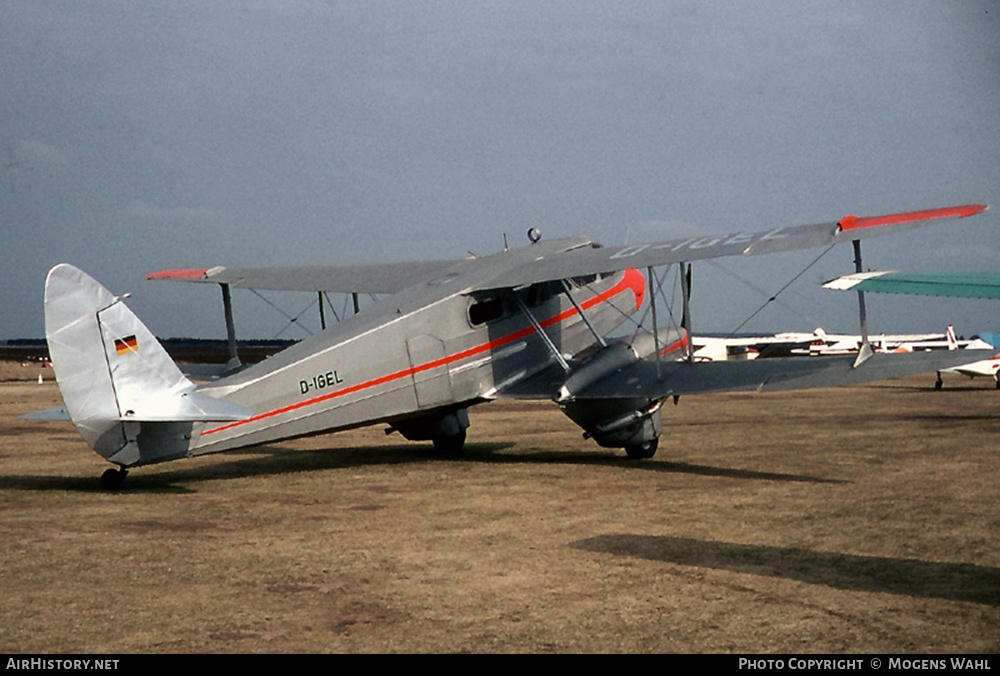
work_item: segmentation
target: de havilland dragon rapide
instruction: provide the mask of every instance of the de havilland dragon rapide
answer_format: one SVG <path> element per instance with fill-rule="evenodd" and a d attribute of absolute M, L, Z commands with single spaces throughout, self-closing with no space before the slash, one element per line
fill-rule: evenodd
<path fill-rule="evenodd" d="M 860 270 L 860 239 L 973 216 L 987 209 L 986 205 L 967 205 L 869 217 L 848 216 L 832 222 L 629 245 L 604 246 L 587 238 L 546 240 L 529 230 L 530 244 L 466 259 L 289 268 L 211 268 L 161 271 L 148 278 L 219 285 L 223 292 L 230 343 L 235 346 L 229 291 L 242 288 L 378 294 L 380 301 L 257 364 L 244 366 L 234 359 L 221 377 L 197 382 L 189 378 L 121 299 L 78 268 L 61 263 L 50 270 L 45 285 L 45 325 L 51 360 L 67 414 L 87 444 L 113 465 L 101 479 L 106 488 L 120 487 L 129 468 L 293 438 L 381 423 L 411 440 L 431 441 L 441 451 L 458 452 L 465 442 L 471 406 L 503 398 L 550 399 L 600 447 L 622 448 L 630 458 L 652 457 L 662 431 L 661 406 L 668 398 L 709 392 L 824 387 L 940 370 L 969 359 L 946 351 L 898 355 L 874 354 L 863 346 L 857 355 L 700 363 L 691 357 L 690 262 L 715 257 L 760 255 L 853 242 L 856 268 Z M 657 267 L 680 265 L 681 321 L 668 328 L 656 326 Z M 652 317 L 653 329 L 613 338 L 608 337 L 645 306 Z M 859 293 L 862 334 L 866 335 L 863 294 Z"/>

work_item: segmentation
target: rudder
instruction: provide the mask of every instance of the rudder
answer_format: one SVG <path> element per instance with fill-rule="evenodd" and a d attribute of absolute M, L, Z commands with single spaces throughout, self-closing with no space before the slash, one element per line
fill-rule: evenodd
<path fill-rule="evenodd" d="M 125 467 L 186 455 L 191 424 L 199 421 L 240 420 L 250 415 L 248 410 L 236 404 L 197 393 L 195 385 L 184 376 L 154 336 L 124 303 L 87 274 L 71 265 L 61 263 L 50 270 L 45 284 L 45 315 L 46 337 L 57 382 L 72 421 L 88 445 L 109 461 Z"/>

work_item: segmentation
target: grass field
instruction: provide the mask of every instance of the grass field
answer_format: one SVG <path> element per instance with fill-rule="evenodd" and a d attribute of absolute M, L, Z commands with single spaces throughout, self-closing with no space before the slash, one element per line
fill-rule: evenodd
<path fill-rule="evenodd" d="M 636 462 L 592 444 L 550 404 L 496 403 L 472 409 L 468 451 L 458 459 L 435 458 L 426 446 L 372 428 L 133 470 L 122 492 L 102 492 L 97 481 L 106 464 L 83 444 L 69 423 L 23 421 L 16 415 L 61 404 L 56 385 L 33 374 L 0 384 L 1 651 L 10 653 L 287 652 L 617 652 L 888 653 L 993 652 L 1000 650 L 1000 456 L 1000 395 L 990 381 L 946 380 L 945 391 L 933 391 L 933 375 L 861 387 L 767 395 L 745 394 L 692 397 L 664 407 L 664 435 L 656 459 Z"/>

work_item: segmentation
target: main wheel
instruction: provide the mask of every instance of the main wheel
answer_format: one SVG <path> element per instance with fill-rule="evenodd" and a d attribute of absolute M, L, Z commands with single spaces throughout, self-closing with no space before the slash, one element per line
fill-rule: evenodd
<path fill-rule="evenodd" d="M 435 449 L 438 453 L 448 455 L 456 455 L 461 452 L 466 440 L 466 431 L 462 429 L 459 433 L 450 435 L 435 435 L 432 440 Z"/>
<path fill-rule="evenodd" d="M 654 439 L 640 444 L 634 444 L 626 445 L 624 448 L 629 458 L 634 459 L 645 459 L 652 458 L 656 453 L 658 446 L 658 439 Z"/>
<path fill-rule="evenodd" d="M 116 469 L 111 468 L 106 470 L 101 477 L 101 487 L 106 490 L 117 490 L 121 488 L 128 473 L 124 468 Z"/>

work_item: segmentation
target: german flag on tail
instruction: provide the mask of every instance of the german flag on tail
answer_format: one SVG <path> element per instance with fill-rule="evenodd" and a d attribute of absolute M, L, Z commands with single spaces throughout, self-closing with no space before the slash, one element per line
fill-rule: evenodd
<path fill-rule="evenodd" d="M 137 340 L 135 334 L 127 337 L 118 339 L 115 340 L 115 347 L 117 355 L 120 356 L 128 353 L 137 352 L 138 350 Z"/>

